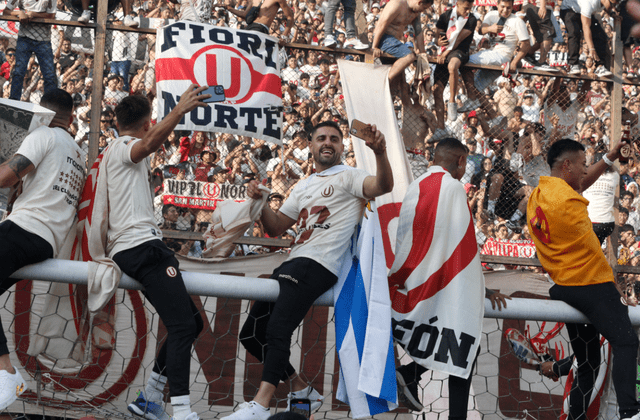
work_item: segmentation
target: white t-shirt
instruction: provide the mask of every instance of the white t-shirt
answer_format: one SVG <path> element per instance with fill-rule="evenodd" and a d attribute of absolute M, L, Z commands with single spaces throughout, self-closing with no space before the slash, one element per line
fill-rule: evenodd
<path fill-rule="evenodd" d="M 618 187 L 620 177 L 618 173 L 614 171 L 604 173 L 587 189 L 582 193 L 583 197 L 587 199 L 589 203 L 587 208 L 589 217 L 593 223 L 608 223 L 615 222 L 613 205 L 614 206 L 615 193 Z"/>
<path fill-rule="evenodd" d="M 492 49 L 495 52 L 511 56 L 514 54 L 519 42 L 528 41 L 530 38 L 526 25 L 523 20 L 515 16 L 515 14 L 511 14 L 506 20 L 501 33 L 495 34 L 489 34 L 489 40 L 491 41 Z M 498 22 L 500 18 L 498 11 L 492 11 L 486 14 L 483 23 L 490 26 Z"/>
<path fill-rule="evenodd" d="M 602 9 L 601 0 L 564 0 L 562 3 L 561 9 L 564 10 L 570 9 L 577 13 L 581 14 L 583 16 L 591 18 L 594 14 L 600 12 Z"/>
<path fill-rule="evenodd" d="M 28 159 L 36 167 L 23 179 L 23 191 L 14 203 L 13 210 L 8 218 L 22 228 L 39 236 L 50 243 L 56 256 L 73 222 L 77 206 L 85 182 L 85 156 L 68 132 L 61 128 L 39 127 L 26 137 L 17 152 Z"/>
<path fill-rule="evenodd" d="M 544 113 L 545 117 L 544 121 L 546 132 L 550 134 L 553 129 L 553 125 L 551 122 L 551 116 L 554 114 L 559 117 L 558 128 L 560 134 L 560 138 L 569 138 L 573 139 L 573 137 L 577 131 L 576 129 L 576 125 L 581 106 L 577 101 L 573 101 L 567 110 L 563 110 L 556 102 L 549 104 L 549 102 L 545 102 L 545 111 Z"/>
<path fill-rule="evenodd" d="M 538 103 L 534 102 L 530 107 L 523 103 L 521 106 L 523 110 L 523 114 L 522 119 L 523 119 L 532 123 L 538 123 L 540 120 L 540 114 L 541 108 Z"/>
<path fill-rule="evenodd" d="M 133 146 L 139 139 L 128 136 L 124 136 L 114 140 L 111 144 L 106 166 L 109 204 L 109 223 L 107 243 L 107 252 L 110 258 L 119 252 L 130 249 L 143 243 L 155 239 L 162 239 L 162 235 L 155 220 L 153 204 L 153 194 L 149 181 L 151 169 L 149 156 L 137 164 L 131 160 L 131 150 Z"/>
<path fill-rule="evenodd" d="M 138 33 L 134 32 L 127 32 L 115 31 L 113 36 L 112 57 L 112 61 L 116 62 L 125 61 L 135 60 L 138 43 Z"/>
<path fill-rule="evenodd" d="M 365 171 L 340 165 L 305 179 L 296 185 L 279 211 L 286 216 L 297 220 L 299 231 L 296 237 L 288 260 L 304 257 L 314 260 L 337 276 L 342 263 L 341 259 L 354 232 L 354 228 L 361 218 L 367 201 L 363 193 L 363 185 L 365 178 L 370 175 Z M 332 173 L 341 169 L 340 173 Z M 324 175 L 328 172 L 332 175 Z"/>

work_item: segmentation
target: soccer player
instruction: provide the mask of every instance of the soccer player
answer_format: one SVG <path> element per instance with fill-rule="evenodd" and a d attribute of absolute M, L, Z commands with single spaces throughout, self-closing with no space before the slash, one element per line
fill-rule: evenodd
<path fill-rule="evenodd" d="M 22 181 L 22 192 L 15 201 L 12 212 L 0 226 L 0 295 L 20 280 L 8 277 L 21 267 L 56 257 L 72 225 L 85 176 L 83 153 L 67 130 L 73 120 L 73 100 L 70 94 L 60 89 L 54 88 L 43 95 L 40 105 L 56 113 L 48 127 L 39 127 L 27 136 L 14 156 L 0 166 L 0 188 L 16 186 Z M 0 410 L 4 410 L 26 390 L 27 386 L 20 373 L 11 363 L 5 334 L 0 324 Z"/>
<path fill-rule="evenodd" d="M 107 253 L 123 272 L 143 284 L 146 298 L 153 305 L 168 331 L 167 339 L 159 351 L 150 377 L 144 392 L 128 407 L 129 411 L 148 420 L 168 420 L 162 405 L 164 385 L 169 381 L 173 420 L 197 420 L 197 414 L 191 411 L 189 395 L 190 360 L 191 345 L 203 327 L 202 319 L 194 303 L 187 292 L 179 270 L 179 264 L 173 253 L 162 241 L 162 234 L 155 221 L 152 191 L 149 183 L 150 175 L 150 154 L 159 149 L 185 114 L 199 106 L 209 106 L 203 100 L 209 98 L 209 94 L 199 95 L 205 88 L 193 84 L 181 97 L 174 109 L 155 126 L 151 125 L 151 105 L 146 97 L 136 95 L 125 97 L 115 109 L 120 137 L 112 142 L 102 159 L 106 170 L 109 207 L 107 241 Z"/>
<path fill-rule="evenodd" d="M 291 337 L 315 300 L 336 283 L 344 252 L 369 200 L 391 191 L 393 187 L 393 176 L 387 156 L 384 135 L 372 125 L 366 143 L 374 152 L 377 166 L 376 175 L 372 177 L 364 171 L 340 164 L 343 151 L 342 132 L 338 124 L 332 121 L 317 124 L 311 132 L 309 146 L 315 163 L 316 173 L 296 185 L 287 199 L 277 213 L 265 206 L 261 220 L 270 237 L 277 237 L 298 221 L 299 231 L 288 259 L 274 271 L 271 277 L 279 282 L 280 292 L 275 303 L 255 302 L 240 335 L 240 340 L 250 353 L 264 363 L 262 379 L 257 396 L 250 402 L 224 420 L 265 420 L 270 416 L 269 405 L 280 380 L 290 381 L 291 391 L 289 398 L 310 398 L 312 411 L 318 410 L 322 402 L 322 397 L 298 377 L 289 361 Z M 261 197 L 257 182 L 252 180 L 248 185 L 248 195 L 256 200 Z"/>
<path fill-rule="evenodd" d="M 553 144 L 546 157 L 552 173 L 549 177 L 540 177 L 539 185 L 530 196 L 527 208 L 528 227 L 535 244 L 540 262 L 555 284 L 550 290 L 550 298 L 563 301 L 582 312 L 591 324 L 566 324 L 578 366 L 575 384 L 570 393 L 569 419 L 584 419 L 600 361 L 599 334 L 603 335 L 610 343 L 614 356 L 612 374 L 621 419 L 640 420 L 640 405 L 637 400 L 635 384 L 638 346 L 638 338 L 631 324 L 627 308 L 621 301 L 621 297 L 616 287 L 612 270 L 603 252 L 588 215 L 587 208 L 588 201 L 579 194 L 592 184 L 620 155 L 621 141 L 599 161 L 587 168 L 584 146 L 574 140 L 562 139 Z"/>

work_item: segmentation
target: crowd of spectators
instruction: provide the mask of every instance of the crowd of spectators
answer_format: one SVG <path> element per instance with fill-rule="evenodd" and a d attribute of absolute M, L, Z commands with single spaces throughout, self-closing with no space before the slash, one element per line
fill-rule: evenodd
<path fill-rule="evenodd" d="M 563 2 L 546 2 L 549 14 L 557 23 L 558 31 L 540 46 L 525 5 L 514 5 L 512 13 L 527 22 L 532 48 L 519 65 L 549 70 L 562 68 L 574 74 L 599 76 L 599 80 L 569 79 L 560 76 L 519 74 L 500 77 L 479 90 L 482 106 L 465 111 L 471 88 L 460 82 L 452 96 L 447 85 L 442 98 L 455 98 L 456 107 L 447 107 L 446 134 L 460 139 L 471 149 L 463 181 L 476 222 L 478 243 L 481 248 L 489 238 L 520 243 L 530 239 L 523 217 L 527 197 L 541 175 L 549 174 L 544 157 L 550 144 L 561 138 L 573 138 L 585 145 L 590 161 L 607 149 L 610 141 L 612 83 L 597 69 L 603 64 L 586 39 L 580 40 L 577 64 L 568 47 L 576 42 L 562 18 Z M 164 180 L 175 179 L 242 186 L 251 179 L 265 179 L 277 198 L 285 199 L 295 182 L 313 173 L 313 160 L 305 143 L 311 126 L 330 119 L 338 121 L 344 134 L 344 163 L 356 166 L 336 59 L 363 60 L 357 51 L 324 49 L 316 50 L 288 44 L 280 53 L 283 103 L 283 145 L 224 133 L 174 132 L 152 157 L 158 223 L 166 230 L 203 231 L 210 221 L 210 211 L 166 206 L 162 200 Z M 114 108 L 126 95 L 141 94 L 155 99 L 155 36 L 137 32 L 109 31 L 100 125 L 100 151 L 118 136 Z M 413 63 L 404 70 L 407 89 L 394 90 L 394 104 L 415 179 L 429 168 L 439 122 L 434 110 L 435 63 L 421 70 Z M 76 118 L 70 129 L 77 142 L 86 148 L 90 121 L 94 58 L 92 51 L 76 42 L 80 29 L 56 26 L 51 28 L 50 38 L 57 83 L 74 96 Z M 329 2 L 317 0 L 289 0 L 295 22 L 286 41 L 290 44 L 345 47 L 347 32 L 344 5 L 338 5 L 332 34 L 326 34 L 324 18 Z M 120 8 L 111 15 L 115 25 L 137 26 L 147 17 L 153 28 L 181 17 L 180 4 L 162 0 L 132 1 L 132 15 L 125 16 Z M 422 36 L 417 36 L 415 26 L 408 26 L 401 41 L 413 49 L 417 40 L 424 40 L 426 57 L 436 60 L 440 51 L 436 25 L 440 15 L 456 4 L 437 1 L 420 16 Z M 216 25 L 242 29 L 247 24 L 229 9 L 243 10 L 251 5 L 245 0 L 194 1 L 200 19 Z M 639 196 L 637 175 L 640 168 L 635 159 L 620 168 L 621 190 L 632 194 L 631 203 L 621 200 L 620 218 L 629 212 L 629 221 L 618 225 L 632 227 L 634 236 L 639 233 L 640 219 L 636 212 Z M 363 4 L 363 13 L 357 17 L 359 42 L 372 45 L 376 25 L 388 2 L 370 0 Z M 37 104 L 46 86 L 39 60 L 35 54 L 29 58 L 20 99 Z M 16 65 L 15 39 L 0 37 L 0 75 L 4 80 L 3 97 L 10 97 Z M 623 88 L 624 119 L 630 121 L 631 137 L 640 137 L 638 88 L 630 83 Z M 627 80 L 635 80 L 640 62 L 640 54 L 633 38 L 626 38 L 623 68 Z M 469 53 L 473 54 L 494 46 L 496 34 L 488 33 L 482 36 L 475 30 Z M 611 42 L 614 10 L 603 8 L 599 22 L 602 32 Z M 174 246 L 177 252 L 198 256 L 202 251 L 202 244 L 179 241 Z M 281 10 L 272 22 L 271 34 L 281 38 L 285 30 L 286 18 Z M 472 10 L 480 26 L 492 7 L 474 6 Z M 237 253 L 270 252 L 269 247 L 238 248 Z M 59 0 L 56 11 L 67 12 L 67 4 Z M 259 225 L 249 233 L 263 235 Z"/>

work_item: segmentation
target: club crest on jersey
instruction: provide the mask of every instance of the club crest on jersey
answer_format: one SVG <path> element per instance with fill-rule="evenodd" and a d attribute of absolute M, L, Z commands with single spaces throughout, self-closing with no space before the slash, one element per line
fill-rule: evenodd
<path fill-rule="evenodd" d="M 177 271 L 174 267 L 170 266 L 171 267 L 167 267 L 166 272 L 166 274 L 170 277 L 176 277 L 177 273 Z"/>
<path fill-rule="evenodd" d="M 321 194 L 324 197 L 330 197 L 333 195 L 334 191 L 334 188 L 331 184 L 330 186 L 324 189 Z"/>

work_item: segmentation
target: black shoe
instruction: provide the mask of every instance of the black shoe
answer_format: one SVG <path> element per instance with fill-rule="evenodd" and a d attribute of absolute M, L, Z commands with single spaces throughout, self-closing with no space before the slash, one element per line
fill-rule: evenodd
<path fill-rule="evenodd" d="M 398 396 L 399 404 L 413 411 L 423 411 L 424 407 L 420 402 L 418 395 L 418 383 L 415 377 L 415 373 L 412 377 L 406 371 L 405 366 L 401 366 L 396 371 L 396 375 L 398 390 Z"/>

